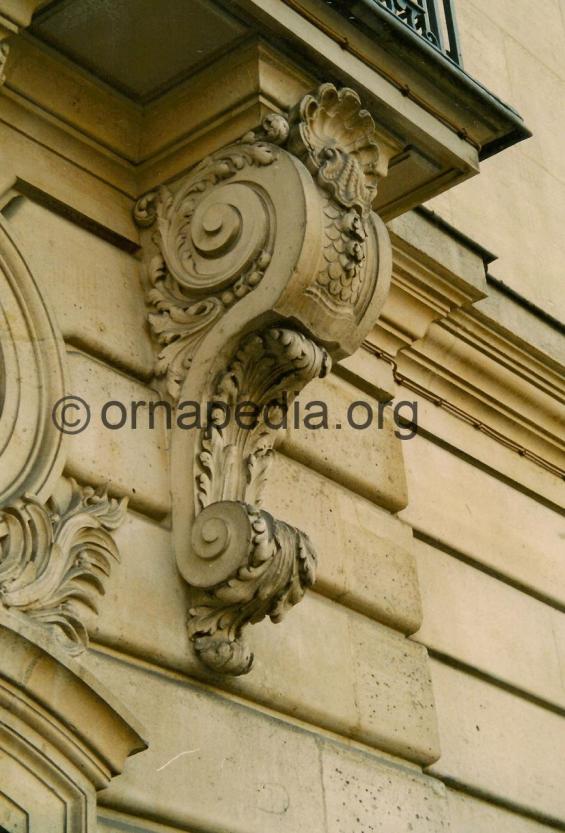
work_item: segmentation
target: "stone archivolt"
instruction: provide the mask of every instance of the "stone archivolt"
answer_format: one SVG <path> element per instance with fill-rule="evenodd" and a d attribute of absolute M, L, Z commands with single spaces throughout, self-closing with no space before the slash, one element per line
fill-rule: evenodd
<path fill-rule="evenodd" d="M 387 295 L 391 268 L 390 244 L 383 222 L 370 210 L 379 177 L 386 173 L 386 153 L 377 127 L 354 91 L 323 84 L 315 93 L 305 96 L 288 115 L 269 114 L 259 130 L 208 157 L 178 183 L 142 197 L 134 212 L 140 226 L 156 228 L 148 232 L 149 321 L 160 347 L 155 368 L 173 399 L 197 401 L 203 413 L 214 402 L 207 425 L 199 432 L 173 429 L 172 446 L 173 535 L 178 568 L 199 599 L 189 614 L 189 632 L 200 658 L 213 670 L 235 675 L 248 672 L 254 657 L 242 638 L 243 625 L 269 617 L 277 623 L 313 583 L 316 557 L 307 535 L 273 518 L 260 504 L 275 436 L 276 414 L 282 414 L 307 382 L 329 373 L 331 362 L 355 351 L 375 321 Z M 249 401 L 259 410 L 248 426 L 223 421 L 216 416 Z"/>
<path fill-rule="evenodd" d="M 109 498 L 106 493 L 61 477 L 65 459 L 64 437 L 51 422 L 51 409 L 65 392 L 64 347 L 37 286 L 5 223 L 0 220 L 0 401 L 0 459 L 3 475 L 0 497 L 0 607 L 25 617 L 51 634 L 68 653 L 78 654 L 88 646 L 87 620 L 95 613 L 113 562 L 118 561 L 118 550 L 110 534 L 125 517 L 125 502 Z"/>

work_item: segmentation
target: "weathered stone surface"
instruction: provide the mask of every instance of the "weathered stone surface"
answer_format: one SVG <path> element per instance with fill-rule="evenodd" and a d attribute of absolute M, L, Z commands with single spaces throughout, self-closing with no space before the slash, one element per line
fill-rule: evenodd
<path fill-rule="evenodd" d="M 312 593 L 286 617 L 284 628 L 262 623 L 250 629 L 248 638 L 256 656 L 255 666 L 249 675 L 232 681 L 208 673 L 191 650 L 185 623 L 191 596 L 178 574 L 173 556 L 169 530 L 130 512 L 126 521 L 114 534 L 122 562 L 116 566 L 93 636 L 102 643 L 223 686 L 246 698 L 413 761 L 428 763 L 437 758 L 439 751 L 427 657 L 424 648 L 359 614 Z M 151 618 L 144 612 L 153 610 Z"/>
<path fill-rule="evenodd" d="M 451 833 L 495 833 L 546 833 L 555 829 L 500 807 L 454 790 L 447 790 Z"/>
<path fill-rule="evenodd" d="M 561 502 L 562 481 L 555 473 L 516 453 L 515 449 L 504 444 L 485 433 L 476 429 L 472 424 L 457 417 L 446 408 L 442 408 L 421 396 L 415 396 L 418 412 L 418 422 L 422 435 L 444 444 L 461 452 L 471 464 L 493 470 L 506 479 L 514 488 L 538 495 L 540 499 L 559 506 Z M 408 447 L 406 457 L 410 456 L 410 441 L 404 445 Z"/>
<path fill-rule="evenodd" d="M 22 252 L 53 311 L 63 335 L 73 343 L 113 364 L 123 367 L 144 378 L 152 374 L 154 361 L 153 350 L 145 324 L 146 310 L 140 278 L 141 265 L 137 259 L 31 200 L 23 199 L 10 216 L 10 225 L 21 242 Z"/>
<path fill-rule="evenodd" d="M 410 633 L 417 629 L 421 621 L 421 611 L 410 527 L 387 512 L 281 454 L 276 454 L 272 474 L 265 491 L 265 505 L 298 528 L 307 529 L 319 555 L 317 589 L 335 599 L 405 633 Z"/>
<path fill-rule="evenodd" d="M 430 768 L 430 772 L 455 781 L 483 794 L 559 821 L 565 821 L 565 797 L 561 788 L 562 774 L 565 764 L 565 726 L 561 715 L 519 697 L 501 688 L 437 661 L 431 661 L 432 677 L 439 724 L 442 755 L 439 761 Z"/>
<path fill-rule="evenodd" d="M 565 668 L 565 618 L 562 613 L 514 588 L 420 541 L 414 541 L 414 548 L 417 559 L 424 610 L 423 625 L 415 638 L 434 650 L 467 664 L 508 684 L 561 708 L 565 708 L 565 690 L 563 672 Z"/>
<path fill-rule="evenodd" d="M 316 400 L 325 403 L 329 416 L 328 429 L 289 428 L 280 443 L 280 449 L 290 456 L 376 504 L 395 512 L 405 507 L 408 501 L 402 454 L 402 442 L 395 434 L 396 429 L 390 412 L 386 409 L 382 422 L 382 427 L 378 428 L 378 415 L 379 403 L 345 380 L 332 376 L 324 380 L 312 382 L 300 397 L 306 413 L 306 403 Z M 361 406 L 350 414 L 352 422 L 358 425 L 364 424 L 372 416 L 371 423 L 367 428 L 361 429 L 348 424 L 347 414 L 351 406 L 358 401 L 366 402 L 371 410 Z M 316 413 L 313 406 L 311 413 Z"/>
<path fill-rule="evenodd" d="M 401 513 L 403 519 L 428 536 L 522 585 L 561 604 L 565 601 L 565 562 L 562 557 L 562 542 L 565 531 L 565 519 L 547 507 L 476 467 L 423 438 L 418 436 L 404 444 L 410 499 L 409 507 Z"/>
<path fill-rule="evenodd" d="M 58 648 L 56 641 L 46 636 L 44 630 L 21 617 L 1 609 L 0 614 L 0 639 L 2 650 L 2 677 L 0 681 L 0 780 L 2 787 L 0 798 L 0 825 L 11 833 L 27 833 L 34 826 L 49 833 L 72 830 L 76 833 L 89 833 L 93 829 L 96 810 L 96 791 L 106 786 L 113 776 L 121 772 L 128 756 L 145 748 L 140 725 L 126 708 L 80 664 Z"/>
<path fill-rule="evenodd" d="M 416 833 L 447 833 L 450 829 L 443 785 L 432 779 L 422 777 L 419 773 L 399 767 L 384 766 L 368 756 L 344 752 L 340 747 L 327 745 L 322 750 L 322 769 L 325 794 L 328 833 L 403 833 L 409 831 Z"/>
<path fill-rule="evenodd" d="M 356 667 L 356 694 L 363 733 L 359 736 L 375 745 L 407 759 L 423 763 L 438 757 L 440 752 L 436 726 L 435 707 L 429 675 L 427 651 L 414 651 L 415 644 L 383 628 L 377 628 L 367 620 L 356 621 L 351 622 L 353 651 Z"/>
<path fill-rule="evenodd" d="M 138 815 L 132 815 L 114 811 L 108 808 L 99 808 L 97 819 L 99 833 L 139 833 L 178 833 L 178 828 L 157 822 L 148 818 L 142 818 Z M 187 833 L 193 833 L 193 831 L 187 831 Z"/>
<path fill-rule="evenodd" d="M 391 366 L 363 347 L 361 347 L 351 356 L 339 362 L 334 368 L 335 374 L 347 380 L 361 391 L 368 393 L 371 397 L 383 402 L 389 402 L 394 396 L 395 385 Z"/>
<path fill-rule="evenodd" d="M 266 705 L 277 703 L 289 713 L 403 758 L 425 764 L 437 759 L 439 751 L 432 690 L 429 678 L 427 653 L 409 640 L 356 614 L 312 594 L 286 619 L 286 625 L 273 643 L 271 627 L 258 625 L 250 632 L 250 643 L 256 648 L 257 665 L 246 680 L 233 683 L 233 690 L 258 699 Z"/>
<path fill-rule="evenodd" d="M 534 135 L 508 153 L 501 153 L 488 162 L 488 175 L 472 180 L 434 201 L 438 211 L 459 229 L 497 254 L 497 261 L 488 267 L 491 272 L 525 296 L 562 319 L 563 303 L 559 246 L 560 235 L 555 231 L 565 203 L 565 189 L 558 137 L 563 120 L 563 108 L 554 106 L 554 102 L 563 100 L 564 73 L 562 59 L 563 27 L 559 4 L 549 4 L 543 17 L 515 13 L 517 8 L 510 2 L 500 2 L 494 10 L 488 0 L 474 0 L 460 4 L 458 19 L 466 70 L 503 99 L 515 103 Z M 513 211 L 504 210 L 510 203 Z"/>
<path fill-rule="evenodd" d="M 189 643 L 186 627 L 188 600 L 186 588 L 178 575 L 172 551 L 170 529 L 129 510 L 125 521 L 113 535 L 120 553 L 120 562 L 115 568 L 112 582 L 108 586 L 98 619 L 93 630 L 92 638 L 147 659 L 156 664 L 184 668 L 189 652 Z M 130 592 L 135 586 L 135 593 Z"/>
<path fill-rule="evenodd" d="M 132 428 L 131 403 L 156 401 L 160 398 L 155 391 L 112 369 L 107 365 L 72 350 L 68 354 L 69 376 L 68 395 L 79 396 L 90 406 L 91 422 L 81 433 L 68 437 L 68 472 L 80 480 L 97 484 L 109 483 L 112 489 L 130 498 L 131 505 L 159 516 L 166 514 L 169 507 L 169 491 L 166 449 L 167 445 L 163 409 L 155 409 L 154 427 L 150 429 L 148 406 L 139 407 L 137 428 Z M 112 401 L 120 402 L 125 410 L 126 418 L 123 427 L 114 429 L 105 427 L 101 416 L 104 405 Z M 123 411 L 120 406 L 112 406 L 106 413 L 108 423 L 118 425 L 122 420 Z M 78 417 L 74 411 L 70 416 L 73 420 Z"/>
<path fill-rule="evenodd" d="M 181 678 L 165 677 L 103 656 L 90 654 L 89 662 L 102 679 L 107 675 L 122 698 L 134 699 L 140 715 L 150 716 L 152 727 L 148 751 L 133 759 L 124 776 L 101 795 L 102 804 L 124 812 L 136 812 L 162 822 L 213 831 L 221 829 L 244 833 L 295 830 L 305 825 L 314 831 L 365 833 L 369 824 L 388 833 L 407 830 L 410 822 L 414 830 L 432 833 L 447 830 L 445 798 L 442 786 L 414 770 L 388 764 L 377 756 L 349 749 L 216 694 L 196 688 Z M 277 743 L 277 752 L 273 755 L 273 743 Z"/>
<path fill-rule="evenodd" d="M 138 715 L 146 715 L 151 725 L 148 738 L 149 748 L 136 765 L 133 758 L 126 775 L 115 788 L 100 795 L 102 804 L 172 824 L 206 831 L 229 830 L 235 833 L 293 833 L 305 824 L 314 833 L 324 832 L 323 794 L 320 773 L 319 753 L 315 736 L 234 701 L 191 685 L 183 678 L 166 677 L 152 671 L 143 671 L 127 664 L 91 654 L 89 664 L 101 678 L 111 680 L 113 689 L 135 705 Z M 273 755 L 273 743 L 278 750 Z"/>
<path fill-rule="evenodd" d="M 107 182 L 111 175 L 94 176 L 84 168 L 97 165 L 91 149 L 85 151 L 83 143 L 76 142 L 56 126 L 29 116 L 24 109 L 22 129 L 14 129 L 7 124 L 1 124 L 0 133 L 2 152 L 3 180 L 20 178 L 26 185 L 40 192 L 44 197 L 53 198 L 71 211 L 76 211 L 113 233 L 120 235 L 130 248 L 134 249 L 139 237 L 131 215 L 132 197 Z M 5 112 L 9 121 L 14 119 L 13 110 L 20 111 L 19 107 L 1 97 L 0 102 L 0 112 Z M 30 139 L 26 133 L 35 134 L 37 141 Z M 49 144 L 57 146 L 55 153 L 48 148 Z"/>

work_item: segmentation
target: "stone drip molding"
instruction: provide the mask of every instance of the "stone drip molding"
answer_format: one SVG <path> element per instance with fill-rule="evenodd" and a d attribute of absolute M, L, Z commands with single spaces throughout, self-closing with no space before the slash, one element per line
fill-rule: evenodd
<path fill-rule="evenodd" d="M 66 456 L 63 436 L 50 419 L 53 406 L 65 393 L 64 346 L 37 285 L 5 221 L 0 218 L 0 364 L 0 459 L 2 475 L 0 486 L 0 607 L 25 618 L 42 628 L 70 654 L 78 654 L 88 646 L 87 624 L 97 611 L 97 601 L 103 594 L 112 564 L 118 560 L 118 550 L 110 534 L 125 518 L 126 502 L 109 498 L 106 491 L 84 486 L 62 476 Z"/>
<path fill-rule="evenodd" d="M 178 568 L 198 599 L 189 612 L 188 630 L 198 656 L 213 671 L 237 675 L 249 672 L 254 657 L 243 636 L 243 627 L 266 617 L 277 623 L 315 581 L 316 554 L 306 534 L 272 517 L 262 506 L 262 494 L 277 433 L 271 427 L 309 381 L 328 374 L 332 362 L 355 352 L 376 320 L 389 290 L 392 251 L 384 223 L 370 210 L 379 179 L 386 174 L 391 145 L 353 91 L 326 84 L 304 98 L 287 115 L 269 114 L 259 130 L 212 154 L 178 182 L 141 197 L 133 213 L 139 225 L 148 229 L 144 243 L 149 277 L 149 322 L 159 346 L 155 370 L 173 401 L 197 401 L 205 414 L 209 401 L 218 405 L 202 430 L 173 429 L 171 453 L 174 546 Z M 216 413 L 249 401 L 261 409 L 247 430 L 217 418 Z"/>

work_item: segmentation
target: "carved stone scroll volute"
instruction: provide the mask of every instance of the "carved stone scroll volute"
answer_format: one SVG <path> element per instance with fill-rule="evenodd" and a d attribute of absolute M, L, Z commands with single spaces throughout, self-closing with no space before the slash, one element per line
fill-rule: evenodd
<path fill-rule="evenodd" d="M 265 119 L 261 130 L 210 156 L 174 186 L 142 197 L 134 212 L 139 225 L 156 228 L 148 232 L 150 323 L 160 346 L 155 370 L 178 405 L 171 451 L 174 546 L 179 571 L 192 587 L 200 588 L 201 602 L 190 610 L 188 628 L 200 659 L 215 671 L 239 675 L 250 670 L 253 658 L 242 637 L 243 626 L 268 616 L 277 622 L 314 581 L 316 557 L 307 535 L 272 517 L 260 504 L 280 415 L 308 382 L 329 372 L 331 361 L 353 353 L 375 321 L 387 295 L 391 268 L 390 244 L 383 222 L 370 210 L 379 177 L 385 174 L 391 145 L 352 91 L 324 84 L 313 94 L 304 97 L 287 117 L 274 113 Z M 187 406 L 207 416 L 202 430 L 189 430 L 183 412 Z M 235 419 L 236 408 L 246 401 L 256 406 L 246 425 Z"/>

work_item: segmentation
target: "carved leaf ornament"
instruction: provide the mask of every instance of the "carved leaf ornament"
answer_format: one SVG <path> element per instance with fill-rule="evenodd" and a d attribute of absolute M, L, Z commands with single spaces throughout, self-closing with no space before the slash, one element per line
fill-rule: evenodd
<path fill-rule="evenodd" d="M 333 361 L 354 352 L 375 322 L 387 294 L 391 268 L 390 245 L 384 224 L 371 210 L 378 179 L 386 170 L 379 130 L 354 91 L 323 84 L 315 93 L 306 95 L 286 117 L 279 113 L 266 116 L 261 129 L 208 157 L 179 182 L 139 199 L 134 217 L 147 232 L 149 322 L 159 346 L 155 371 L 180 409 L 186 399 L 199 404 L 210 417 L 202 430 L 173 429 L 171 456 L 174 543 L 177 566 L 199 600 L 189 611 L 188 630 L 199 658 L 213 671 L 237 675 L 249 672 L 254 657 L 243 636 L 244 626 L 267 617 L 277 623 L 315 581 L 316 553 L 306 534 L 273 517 L 261 505 L 278 425 L 293 399 L 314 378 L 326 376 Z M 246 423 L 230 418 L 238 408 L 246 407 Z"/>
<path fill-rule="evenodd" d="M 110 573 L 112 561 L 119 561 L 118 550 L 109 532 L 120 526 L 125 514 L 125 501 L 110 499 L 104 491 L 78 485 L 75 481 L 61 478 L 55 492 L 45 504 L 31 496 L 26 496 L 0 512 L 0 603 L 16 611 L 26 613 L 28 617 L 53 631 L 58 641 L 72 654 L 81 653 L 88 645 L 88 633 L 83 621 L 85 607 L 97 613 L 97 600 L 105 591 L 105 581 Z"/>
<path fill-rule="evenodd" d="M 109 498 L 107 492 L 79 486 L 75 481 L 61 477 L 65 459 L 64 436 L 51 421 L 51 408 L 65 393 L 64 364 L 64 345 L 46 307 L 41 293 L 5 221 L 0 217 L 0 469 L 2 476 L 0 487 L 0 607 L 25 616 L 48 631 L 64 649 L 75 655 L 88 646 L 87 621 L 90 613 L 95 613 L 113 562 L 118 561 L 118 552 L 111 534 L 125 517 L 125 502 Z"/>

